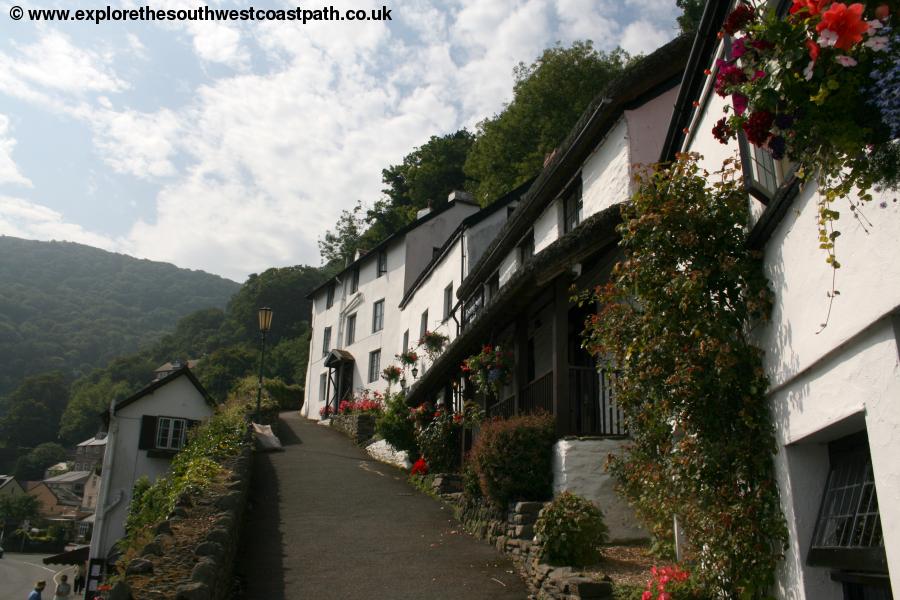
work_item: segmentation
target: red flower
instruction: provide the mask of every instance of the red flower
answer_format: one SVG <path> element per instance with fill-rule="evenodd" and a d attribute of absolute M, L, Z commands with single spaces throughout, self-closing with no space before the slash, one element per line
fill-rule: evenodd
<path fill-rule="evenodd" d="M 848 6 L 843 3 L 836 2 L 830 6 L 828 10 L 822 14 L 822 21 L 815 28 L 820 33 L 824 30 L 828 30 L 836 34 L 838 38 L 835 47 L 847 51 L 852 45 L 862 41 L 862 34 L 868 31 L 869 27 L 862 17 L 864 6 L 860 3 L 855 3 Z"/>
<path fill-rule="evenodd" d="M 765 145 L 770 135 L 770 130 L 774 121 L 774 115 L 767 111 L 761 110 L 753 113 L 743 125 L 743 129 L 749 141 L 755 145 L 761 147 Z"/>
<path fill-rule="evenodd" d="M 728 127 L 726 118 L 722 117 L 713 128 L 712 132 L 714 137 L 722 144 L 727 144 L 729 139 L 733 133 L 729 127 Z"/>
<path fill-rule="evenodd" d="M 423 475 L 423 476 L 428 474 L 428 466 L 424 458 L 420 457 L 414 464 L 410 472 L 411 475 Z"/>
<path fill-rule="evenodd" d="M 816 61 L 819 57 L 820 49 L 819 45 L 812 40 L 808 38 L 805 43 L 812 61 Z"/>
<path fill-rule="evenodd" d="M 738 31 L 742 29 L 749 22 L 754 18 L 755 14 L 754 9 L 748 4 L 741 2 L 727 18 L 722 28 L 724 32 L 730 35 L 734 35 Z"/>
<path fill-rule="evenodd" d="M 793 4 L 789 12 L 793 15 L 798 12 L 805 11 L 807 12 L 809 16 L 815 16 L 819 14 L 824 6 L 827 5 L 830 0 L 794 0 Z"/>
<path fill-rule="evenodd" d="M 491 353 L 493 350 L 491 345 L 485 345 L 483 348 L 482 352 L 485 353 Z"/>

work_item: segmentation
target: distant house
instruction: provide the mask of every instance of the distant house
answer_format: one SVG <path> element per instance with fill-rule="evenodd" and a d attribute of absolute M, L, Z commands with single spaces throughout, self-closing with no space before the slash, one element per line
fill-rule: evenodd
<path fill-rule="evenodd" d="M 172 360 L 174 361 L 167 362 L 161 365 L 154 370 L 154 381 L 160 380 L 170 374 L 186 366 L 188 368 L 193 370 L 196 366 L 199 360 L 188 360 L 186 364 L 178 360 Z"/>
<path fill-rule="evenodd" d="M 84 517 L 80 514 L 81 498 L 70 489 L 63 487 L 52 488 L 43 481 L 38 482 L 30 482 L 27 493 L 37 499 L 39 505 L 38 510 L 39 516 L 45 519 L 51 519 L 55 520 L 68 518 L 74 520 Z"/>
<path fill-rule="evenodd" d="M 20 496 L 26 493 L 22 487 L 12 475 L 0 475 L 0 496 Z"/>
<path fill-rule="evenodd" d="M 187 431 L 196 424 L 209 418 L 214 413 L 215 403 L 186 365 L 150 384 L 130 397 L 112 404 L 107 414 L 108 427 L 99 494 L 96 502 L 95 523 L 91 543 L 91 574 L 88 584 L 88 590 L 96 589 L 115 544 L 125 533 L 125 521 L 135 482 L 143 476 L 152 481 L 169 473 L 171 458 L 184 446 Z"/>
<path fill-rule="evenodd" d="M 85 484 L 94 473 L 91 471 L 70 471 L 44 479 L 43 482 L 49 487 L 54 490 L 64 490 L 71 493 L 80 500 L 84 493 Z"/>
<path fill-rule="evenodd" d="M 44 472 L 44 479 L 48 479 L 68 472 L 70 469 L 68 462 L 62 461 L 64 462 L 59 462 L 48 467 Z"/>
<path fill-rule="evenodd" d="M 106 434 L 102 433 L 78 444 L 72 457 L 73 470 L 78 471 L 91 471 L 95 470 L 102 465 L 104 452 L 106 447 Z"/>

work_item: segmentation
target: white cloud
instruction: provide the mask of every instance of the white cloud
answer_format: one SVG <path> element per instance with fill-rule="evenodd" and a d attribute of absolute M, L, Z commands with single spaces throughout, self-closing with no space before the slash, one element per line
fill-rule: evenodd
<path fill-rule="evenodd" d="M 200 23 L 192 24 L 188 28 L 193 37 L 193 49 L 203 61 L 221 63 L 234 67 L 240 67 L 246 65 L 249 57 L 241 42 L 241 35 L 237 28 L 220 23 Z"/>
<path fill-rule="evenodd" d="M 621 37 L 620 44 L 625 50 L 632 54 L 649 53 L 653 51 L 673 38 L 676 35 L 674 29 L 668 30 L 661 28 L 646 20 L 641 20 L 630 23 L 626 26 Z"/>
<path fill-rule="evenodd" d="M 115 250 L 117 246 L 116 242 L 107 237 L 87 231 L 79 225 L 65 221 L 62 214 L 45 206 L 14 197 L 0 196 L 0 234 L 31 239 L 45 240 L 63 240 L 77 242 L 109 250 Z"/>
<path fill-rule="evenodd" d="M 101 106 L 106 106 L 106 110 L 93 110 L 90 117 L 95 133 L 95 143 L 105 161 L 118 172 L 130 174 L 143 179 L 174 175 L 176 170 L 170 159 L 175 151 L 176 139 L 179 133 L 179 117 L 171 110 L 163 109 L 153 115 L 130 110 L 118 112 L 110 109 L 112 105 L 106 100 L 101 98 Z"/>
<path fill-rule="evenodd" d="M 12 157 L 12 153 L 16 143 L 15 139 L 8 136 L 9 132 L 9 120 L 6 115 L 0 114 L 0 185 L 5 184 L 11 184 L 28 187 L 33 187 L 32 182 L 20 172 Z"/>

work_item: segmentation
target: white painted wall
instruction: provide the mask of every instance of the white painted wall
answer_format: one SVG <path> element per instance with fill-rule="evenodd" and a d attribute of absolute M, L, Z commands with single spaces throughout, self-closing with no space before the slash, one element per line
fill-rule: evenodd
<path fill-rule="evenodd" d="M 779 446 L 775 466 L 790 537 L 789 549 L 779 572 L 778 597 L 800 600 L 841 599 L 840 585 L 830 580 L 827 568 L 807 567 L 805 562 L 828 470 L 827 442 L 865 427 L 868 433 L 893 590 L 900 589 L 900 506 L 892 500 L 900 496 L 900 468 L 895 458 L 900 450 L 900 418 L 896 409 L 900 388 L 897 341 L 888 314 L 900 308 L 900 262 L 896 259 L 900 245 L 900 204 L 896 203 L 897 191 L 879 194 L 863 209 L 873 224 L 868 233 L 852 218 L 843 200 L 836 204 L 844 217 L 837 224 L 842 234 L 837 243 L 838 258 L 843 267 L 837 271 L 836 285 L 840 292 L 832 307 L 828 326 L 819 332 L 829 307 L 826 296 L 834 274 L 818 245 L 816 225 L 817 186 L 813 182 L 804 187 L 765 247 L 764 268 L 775 296 L 771 319 L 754 330 L 754 340 L 765 353 L 764 363 L 770 382 L 769 394 Z M 718 169 L 724 159 L 738 155 L 737 144 L 721 145 L 710 133 L 726 102 L 713 93 L 694 126 L 687 149 L 704 154 L 703 166 L 711 171 Z M 763 208 L 757 200 L 749 199 L 754 223 Z"/>
<path fill-rule="evenodd" d="M 562 439 L 555 444 L 553 452 L 553 478 L 554 496 L 566 491 L 594 502 L 603 513 L 611 541 L 624 541 L 650 538 L 648 533 L 638 525 L 638 521 L 632 509 L 615 491 L 615 482 L 604 466 L 609 455 L 621 453 L 625 441 L 614 439 Z"/>
<path fill-rule="evenodd" d="M 650 100 L 635 109 L 625 111 L 625 118 L 627 122 L 629 143 L 630 164 L 645 165 L 655 164 L 659 158 L 680 88 L 678 85 Z"/>
<path fill-rule="evenodd" d="M 518 248 L 516 248 L 507 254 L 501 262 L 499 269 L 499 284 L 501 288 L 508 283 L 511 278 L 513 277 L 520 267 L 520 252 Z"/>
<path fill-rule="evenodd" d="M 186 376 L 180 376 L 164 385 L 153 392 L 116 412 L 112 419 L 111 429 L 115 428 L 114 444 L 108 444 L 105 453 L 103 471 L 109 471 L 107 489 L 101 491 L 100 500 L 107 503 L 121 494 L 121 500 L 103 516 L 103 528 L 95 529 L 94 535 L 99 537 L 97 553 L 92 542 L 92 556 L 105 557 L 113 543 L 125 535 L 124 525 L 135 481 L 144 475 L 152 482 L 170 471 L 171 459 L 148 457 L 148 450 L 138 450 L 142 415 L 177 417 L 205 422 L 214 412 L 202 395 Z"/>
<path fill-rule="evenodd" d="M 535 255 L 557 240 L 562 235 L 561 210 L 561 203 L 558 199 L 549 203 L 536 220 L 533 227 L 534 233 L 534 239 Z"/>
<path fill-rule="evenodd" d="M 610 206 L 626 201 L 630 195 L 630 139 L 628 133 L 628 123 L 624 114 L 602 142 L 583 164 L 582 175 L 583 214 L 585 218 L 597 213 Z"/>

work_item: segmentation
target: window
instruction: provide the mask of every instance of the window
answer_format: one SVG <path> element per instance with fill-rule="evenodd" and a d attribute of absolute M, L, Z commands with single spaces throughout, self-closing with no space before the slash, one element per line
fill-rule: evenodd
<path fill-rule="evenodd" d="M 351 276 L 351 280 L 350 293 L 355 293 L 358 291 L 359 281 L 359 268 L 357 267 L 353 269 Z"/>
<path fill-rule="evenodd" d="M 370 352 L 369 357 L 368 382 L 371 383 L 377 381 L 380 373 L 380 361 L 381 349 Z"/>
<path fill-rule="evenodd" d="M 519 244 L 520 262 L 523 264 L 532 257 L 535 253 L 534 233 L 532 229 L 523 239 Z"/>
<path fill-rule="evenodd" d="M 409 349 L 409 331 L 408 329 L 404 332 L 403 336 L 403 340 L 402 351 L 406 353 Z"/>
<path fill-rule="evenodd" d="M 573 230 L 581 223 L 583 216 L 583 204 L 581 184 L 579 183 L 564 197 L 564 232 L 567 233 Z"/>
<path fill-rule="evenodd" d="M 178 450 L 183 446 L 184 442 L 185 433 L 187 429 L 187 423 L 186 419 L 182 419 L 165 417 L 159 417 L 157 423 L 157 428 L 156 447 L 159 449 L 165 449 Z"/>
<path fill-rule="evenodd" d="M 323 356 L 327 355 L 330 350 L 330 346 L 332 329 L 331 327 L 325 327 L 323 335 L 323 341 L 322 354 Z"/>
<path fill-rule="evenodd" d="M 328 309 L 333 306 L 335 294 L 335 282 L 333 281 L 328 284 L 327 290 L 326 309 Z"/>
<path fill-rule="evenodd" d="M 829 443 L 829 472 L 807 562 L 813 566 L 822 566 L 845 570 L 879 570 L 887 573 L 887 566 L 877 497 L 866 432 L 861 432 Z"/>
<path fill-rule="evenodd" d="M 445 321 L 449 319 L 451 315 L 453 304 L 453 285 L 452 283 L 445 288 L 444 293 L 443 320 Z"/>
<path fill-rule="evenodd" d="M 500 286 L 499 279 L 499 272 L 492 275 L 488 281 L 487 285 L 488 289 L 488 299 L 493 300 L 499 293 Z"/>
<path fill-rule="evenodd" d="M 383 275 L 387 273 L 387 252 L 383 250 L 379 252 L 377 258 L 377 277 L 381 277 Z"/>
<path fill-rule="evenodd" d="M 428 330 L 428 311 L 427 309 L 421 314 L 420 329 L 420 339 L 424 338 L 425 334 Z"/>
<path fill-rule="evenodd" d="M 384 311 L 384 301 L 383 299 L 374 303 L 373 307 L 372 332 L 374 333 L 383 329 Z"/>
<path fill-rule="evenodd" d="M 345 346 L 351 346 L 355 341 L 356 313 L 348 316 L 346 320 Z"/>
<path fill-rule="evenodd" d="M 327 373 L 320 373 L 319 392 L 319 398 L 320 402 L 325 402 L 327 395 Z"/>

